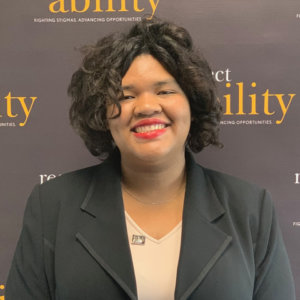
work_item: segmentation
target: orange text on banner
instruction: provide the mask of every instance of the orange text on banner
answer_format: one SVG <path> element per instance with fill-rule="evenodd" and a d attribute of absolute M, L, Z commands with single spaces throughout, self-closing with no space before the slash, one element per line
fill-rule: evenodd
<path fill-rule="evenodd" d="M 3 290 L 4 290 L 5 286 L 4 285 L 0 285 L 0 291 Z M 0 296 L 0 300 L 5 300 L 5 297 L 4 296 Z"/>
<path fill-rule="evenodd" d="M 263 97 L 263 114 L 268 116 L 275 115 L 275 111 L 270 111 L 270 103 L 276 104 L 280 110 L 281 116 L 276 120 L 276 124 L 281 124 L 283 121 L 286 115 L 292 101 L 296 94 L 287 94 L 289 95 L 281 94 L 274 94 L 270 93 L 269 89 L 266 89 L 265 92 L 259 95 Z M 251 111 L 246 114 L 244 107 L 245 101 L 246 101 L 244 93 L 244 82 L 237 82 L 235 84 L 237 88 L 238 110 L 234 113 L 232 110 L 232 94 L 226 94 L 223 96 L 225 100 L 225 110 L 224 115 L 260 115 L 257 111 L 257 94 L 255 93 L 247 95 L 252 103 L 250 103 Z M 226 88 L 231 88 L 232 84 L 228 82 L 226 84 Z M 256 82 L 252 82 L 251 85 L 252 87 L 256 87 Z"/>
<path fill-rule="evenodd" d="M 21 121 L 18 125 L 22 127 L 26 125 L 34 104 L 37 99 L 37 97 L 18 97 L 12 96 L 11 92 L 10 91 L 6 97 L 4 97 L 4 101 L 6 104 L 6 116 L 10 118 L 15 118 L 19 116 L 19 114 L 14 112 L 13 108 L 13 104 L 14 102 L 14 106 L 18 106 L 19 110 L 21 107 L 23 114 L 24 112 L 24 119 L 22 123 Z M 0 108 L 0 118 L 4 117 L 1 107 Z M 0 101 L 1 103 L 1 98 Z"/>
<path fill-rule="evenodd" d="M 54 0 L 49 5 L 49 11 L 53 13 L 66 13 L 70 12 L 77 13 L 83 13 L 91 10 L 96 13 L 107 12 L 128 12 L 127 5 L 127 0 L 116 0 L 118 1 L 111 0 L 107 0 L 103 1 L 99 0 L 88 0 L 80 1 L 80 5 L 78 5 L 77 0 Z M 147 18 L 151 20 L 154 15 L 160 0 L 148 0 L 150 6 L 152 10 L 151 17 Z M 139 0 L 130 0 L 133 1 L 133 8 L 135 12 L 143 12 L 145 9 L 145 7 L 140 7 Z M 119 5 L 117 10 L 116 7 L 116 3 Z M 105 3 L 105 10 L 103 7 L 103 3 Z"/>

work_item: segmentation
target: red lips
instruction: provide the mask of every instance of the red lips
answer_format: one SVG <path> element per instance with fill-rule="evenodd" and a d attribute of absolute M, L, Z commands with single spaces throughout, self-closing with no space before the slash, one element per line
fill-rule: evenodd
<path fill-rule="evenodd" d="M 168 129 L 166 128 L 170 125 L 168 123 L 162 120 L 155 118 L 147 118 L 149 119 L 144 119 L 136 123 L 131 129 L 131 130 L 135 136 L 135 137 L 143 139 L 153 139 L 163 134 Z M 135 129 L 142 126 L 147 126 L 156 125 L 158 124 L 162 124 L 166 126 L 165 128 L 159 129 L 150 130 L 145 132 L 136 132 Z"/>
<path fill-rule="evenodd" d="M 136 123 L 131 129 L 132 131 L 136 130 L 134 129 L 141 126 L 147 126 L 151 125 L 160 124 L 168 125 L 168 123 L 162 120 L 155 118 L 147 118 L 149 119 L 144 119 Z"/>

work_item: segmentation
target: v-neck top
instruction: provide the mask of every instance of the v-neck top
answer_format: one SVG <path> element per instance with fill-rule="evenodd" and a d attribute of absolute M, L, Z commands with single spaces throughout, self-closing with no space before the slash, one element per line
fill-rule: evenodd
<path fill-rule="evenodd" d="M 182 222 L 178 223 L 170 232 L 158 240 L 152 237 L 142 230 L 135 222 L 125 210 L 128 237 L 134 269 L 136 281 L 138 297 L 139 300 L 173 300 L 175 291 L 177 270 L 180 249 L 181 241 Z M 139 242 L 133 243 L 132 238 L 134 234 L 139 240 Z M 144 239 L 144 243 L 140 242 Z"/>

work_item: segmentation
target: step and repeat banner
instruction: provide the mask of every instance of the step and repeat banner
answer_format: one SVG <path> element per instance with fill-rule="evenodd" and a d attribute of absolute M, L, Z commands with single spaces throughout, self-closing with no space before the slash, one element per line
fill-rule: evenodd
<path fill-rule="evenodd" d="M 208 148 L 196 156 L 197 161 L 204 166 L 232 174 L 267 188 L 272 194 L 293 270 L 298 295 L 300 295 L 300 101 L 300 1 L 258 0 L 249 1 L 241 0 L 75 0 L 11 0 L 0 3 L 0 133 L 1 138 L 0 156 L 1 160 L 0 179 L 0 300 L 4 300 L 5 282 L 21 227 L 26 200 L 34 185 L 50 180 L 65 172 L 99 163 L 97 159 L 89 154 L 79 137 L 71 129 L 68 118 L 69 99 L 66 92 L 72 74 L 80 64 L 81 56 L 78 50 L 81 46 L 92 43 L 106 34 L 126 29 L 145 16 L 149 18 L 155 16 L 171 20 L 189 30 L 197 47 L 202 51 L 210 63 L 218 86 L 224 114 L 221 124 L 221 139 L 224 145 L 223 149 Z"/>

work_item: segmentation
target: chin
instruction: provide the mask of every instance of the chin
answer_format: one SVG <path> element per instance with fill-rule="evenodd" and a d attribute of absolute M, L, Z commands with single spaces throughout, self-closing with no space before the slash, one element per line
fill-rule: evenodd
<path fill-rule="evenodd" d="M 167 153 L 166 153 L 163 151 L 148 151 L 150 152 L 146 152 L 140 153 L 138 154 L 138 158 L 142 160 L 150 162 L 152 161 L 154 162 L 159 160 L 165 157 L 167 157 Z"/>
<path fill-rule="evenodd" d="M 152 147 L 146 150 L 147 149 L 139 149 L 139 150 L 136 154 L 136 158 L 140 160 L 142 160 L 146 162 L 156 162 L 163 161 L 177 157 L 181 154 L 181 149 L 169 149 L 166 147 L 161 146 L 159 147 Z M 184 150 L 182 153 L 183 153 L 184 156 Z"/>

